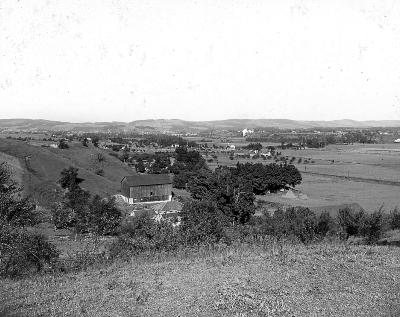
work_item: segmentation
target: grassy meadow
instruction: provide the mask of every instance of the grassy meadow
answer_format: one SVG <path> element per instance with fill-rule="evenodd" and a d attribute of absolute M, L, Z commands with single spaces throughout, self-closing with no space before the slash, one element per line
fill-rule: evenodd
<path fill-rule="evenodd" d="M 280 193 L 263 196 L 263 200 L 280 203 L 286 205 L 310 207 L 319 207 L 356 203 L 369 212 L 375 211 L 383 205 L 388 211 L 400 205 L 400 144 L 356 144 L 354 145 L 330 145 L 323 149 L 287 150 L 279 150 L 282 154 L 290 159 L 295 156 L 294 164 L 302 174 L 303 182 L 295 188 L 306 194 L 307 199 L 292 199 L 284 198 Z M 267 163 L 273 162 L 272 160 L 252 159 L 238 159 L 230 160 L 228 154 L 218 154 L 218 165 L 234 165 L 238 162 Z M 217 165 L 215 161 L 208 165 L 214 169 Z M 300 157 L 302 163 L 297 163 Z M 303 164 L 306 159 L 309 164 Z"/>
<path fill-rule="evenodd" d="M 306 245 L 268 241 L 264 244 L 240 244 L 229 246 L 200 247 L 196 250 L 183 250 L 172 254 L 162 253 L 138 256 L 124 262 L 117 262 L 107 267 L 99 267 L 80 272 L 61 275 L 46 275 L 17 280 L 2 280 L 0 291 L 0 316 L 7 316 L 400 316 L 400 249 L 395 247 L 358 246 L 332 242 Z"/>
<path fill-rule="evenodd" d="M 96 148 L 92 146 L 86 148 L 79 142 L 70 143 L 70 148 L 64 150 L 51 148 L 46 148 L 31 145 L 23 141 L 4 139 L 0 139 L 0 159 L 6 162 L 17 170 L 17 177 L 21 178 L 25 193 L 32 196 L 39 201 L 40 204 L 45 205 L 54 200 L 56 183 L 60 177 L 60 172 L 65 168 L 72 166 L 79 168 L 79 174 L 84 180 L 81 186 L 94 194 L 98 194 L 102 196 L 113 195 L 119 191 L 120 187 L 120 181 L 124 175 L 132 174 L 132 170 L 115 157 L 108 155 L 108 151 Z M 106 160 L 101 163 L 97 162 L 96 157 L 100 152 Z M 101 168 L 104 170 L 104 176 L 98 176 L 95 171 Z M 25 158 L 29 156 L 28 160 Z"/>

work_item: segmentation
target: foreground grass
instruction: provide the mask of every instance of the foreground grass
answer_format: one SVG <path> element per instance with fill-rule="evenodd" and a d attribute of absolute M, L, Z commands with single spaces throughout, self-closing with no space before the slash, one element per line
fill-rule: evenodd
<path fill-rule="evenodd" d="M 240 245 L 210 249 L 203 248 L 192 252 L 181 251 L 174 255 L 162 254 L 150 257 L 136 257 L 127 262 L 119 262 L 105 268 L 56 276 L 49 275 L 32 277 L 28 279 L 0 281 L 0 316 L 282 316 L 400 316 L 400 248 L 387 247 L 350 246 L 342 244 L 323 243 L 310 246 L 272 243 L 265 246 Z"/>

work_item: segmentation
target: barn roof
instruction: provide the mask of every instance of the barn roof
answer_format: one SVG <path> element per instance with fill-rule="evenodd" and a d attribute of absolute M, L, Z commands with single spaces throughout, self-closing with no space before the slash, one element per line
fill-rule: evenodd
<path fill-rule="evenodd" d="M 168 174 L 147 174 L 143 175 L 139 175 L 127 176 L 123 177 L 122 181 L 126 180 L 126 184 L 129 186 L 140 186 L 155 185 L 172 184 L 172 179 L 170 175 Z"/>

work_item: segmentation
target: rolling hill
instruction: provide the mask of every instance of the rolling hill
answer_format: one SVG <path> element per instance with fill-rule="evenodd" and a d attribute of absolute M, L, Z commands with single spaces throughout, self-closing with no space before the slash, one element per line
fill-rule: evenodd
<path fill-rule="evenodd" d="M 348 119 L 328 121 L 303 121 L 284 119 L 233 119 L 209 121 L 188 121 L 177 119 L 161 119 L 139 120 L 128 122 L 94 122 L 74 123 L 55 121 L 36 119 L 0 119 L 0 131 L 81 131 L 86 132 L 109 131 L 139 131 L 145 129 L 152 129 L 156 132 L 171 131 L 183 131 L 192 132 L 215 129 L 238 130 L 245 128 L 267 128 L 296 129 L 319 128 L 358 128 L 381 127 L 400 127 L 400 120 L 357 121 Z"/>
<path fill-rule="evenodd" d="M 16 176 L 16 180 L 24 185 L 24 194 L 31 195 L 42 205 L 49 205 L 56 199 L 60 192 L 60 188 L 57 184 L 62 169 L 74 166 L 79 169 L 79 177 L 84 179 L 81 186 L 89 191 L 93 194 L 98 194 L 104 196 L 116 194 L 120 188 L 120 181 L 124 175 L 131 175 L 135 173 L 134 171 L 114 157 L 107 155 L 107 151 L 92 147 L 87 148 L 78 143 L 72 143 L 69 149 L 62 150 L 60 149 L 46 148 L 30 145 L 25 142 L 21 141 L 5 139 L 0 139 L 0 161 L 5 161 L 10 165 Z M 102 153 L 105 158 L 105 162 L 100 166 L 96 159 L 98 153 Z M 104 176 L 99 176 L 94 172 L 100 167 L 104 169 Z"/>

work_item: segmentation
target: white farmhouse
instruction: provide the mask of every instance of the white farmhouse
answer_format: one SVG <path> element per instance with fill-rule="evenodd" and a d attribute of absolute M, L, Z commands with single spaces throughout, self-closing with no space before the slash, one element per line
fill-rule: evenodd
<path fill-rule="evenodd" d="M 254 133 L 254 130 L 245 128 L 245 130 L 244 128 L 242 132 L 243 136 L 244 137 L 245 137 L 250 134 Z"/>

